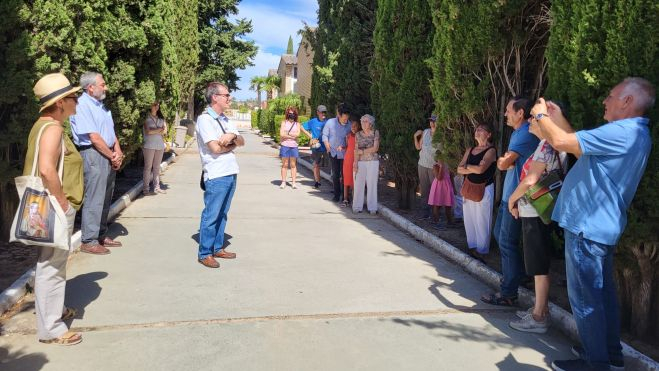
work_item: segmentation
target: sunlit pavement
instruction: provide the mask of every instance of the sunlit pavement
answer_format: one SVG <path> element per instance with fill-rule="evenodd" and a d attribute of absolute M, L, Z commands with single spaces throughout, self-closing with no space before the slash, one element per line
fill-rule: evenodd
<path fill-rule="evenodd" d="M 83 332 L 84 342 L 72 347 L 39 344 L 36 337 L 33 307 L 29 301 L 24 310 L 4 325 L 5 336 L 0 337 L 0 370 L 455 370 L 546 370 L 553 359 L 570 357 L 569 341 L 555 330 L 543 335 L 520 333 L 507 326 L 514 316 L 513 310 L 485 305 L 478 299 L 488 288 L 375 215 L 354 214 L 332 202 L 329 184 L 315 191 L 309 171 L 302 170 L 299 189 L 279 189 L 279 162 L 276 150 L 245 129 L 247 146 L 237 151 L 241 170 L 226 233 L 231 236 L 228 250 L 238 254 L 236 260 L 220 260 L 221 269 L 207 269 L 196 261 L 198 225 L 203 203 L 199 186 L 200 162 L 194 148 L 179 157 L 162 178 L 169 193 L 139 199 L 121 214 L 110 229 L 124 245 L 105 257 L 77 253 L 68 266 L 67 304 L 80 312 L 71 327 Z"/>

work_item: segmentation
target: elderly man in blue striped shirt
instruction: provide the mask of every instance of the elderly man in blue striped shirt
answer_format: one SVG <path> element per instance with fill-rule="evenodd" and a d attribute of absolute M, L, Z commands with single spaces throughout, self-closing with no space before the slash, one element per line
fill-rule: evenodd
<path fill-rule="evenodd" d="M 339 103 L 337 107 L 336 117 L 328 120 L 323 129 L 322 138 L 324 144 L 330 156 L 332 171 L 332 180 L 334 188 L 334 196 L 333 201 L 337 202 L 341 201 L 343 190 L 342 178 L 343 160 L 344 159 L 347 145 L 346 137 L 351 130 L 351 126 L 349 123 L 349 109 L 345 103 Z M 351 173 L 346 176 L 352 176 Z"/>

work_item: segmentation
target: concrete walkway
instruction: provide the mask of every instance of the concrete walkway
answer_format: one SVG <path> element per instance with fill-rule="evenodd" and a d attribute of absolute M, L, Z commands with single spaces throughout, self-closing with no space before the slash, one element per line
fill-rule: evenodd
<path fill-rule="evenodd" d="M 169 186 L 167 194 L 139 199 L 121 214 L 110 229 L 125 246 L 113 249 L 109 256 L 75 255 L 68 267 L 67 305 L 80 309 L 72 328 L 84 332 L 84 342 L 70 348 L 37 343 L 33 307 L 29 301 L 21 312 L 3 325 L 6 335 L 0 338 L 0 370 L 474 370 L 546 370 L 553 359 L 570 357 L 568 340 L 554 330 L 545 335 L 522 334 L 508 327 L 513 311 L 483 304 L 478 299 L 488 288 L 377 216 L 354 214 L 331 202 L 330 188 L 326 183 L 321 191 L 313 190 L 309 177 L 301 177 L 301 188 L 280 190 L 277 151 L 246 131 L 247 146 L 239 150 L 241 172 L 226 231 L 231 236 L 229 250 L 239 254 L 235 261 L 220 260 L 221 269 L 208 269 L 196 262 L 199 216 L 203 207 L 202 193 L 198 186 L 200 167 L 197 151 L 187 151 L 167 172 L 162 180 Z"/>

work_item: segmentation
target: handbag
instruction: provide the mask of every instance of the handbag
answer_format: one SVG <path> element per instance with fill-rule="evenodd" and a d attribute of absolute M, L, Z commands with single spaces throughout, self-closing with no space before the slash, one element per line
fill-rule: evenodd
<path fill-rule="evenodd" d="M 486 182 L 482 183 L 473 183 L 465 176 L 461 191 L 461 195 L 466 199 L 476 202 L 480 202 L 483 198 L 486 185 Z"/>
<path fill-rule="evenodd" d="M 559 169 L 556 169 L 546 173 L 539 179 L 537 183 L 532 186 L 525 192 L 524 196 L 529 204 L 535 209 L 543 223 L 548 225 L 552 222 L 551 217 L 559 193 L 563 183 L 564 175 L 560 158 L 558 158 Z M 556 157 L 558 157 L 558 152 L 556 152 Z"/>
<path fill-rule="evenodd" d="M 70 237 L 66 215 L 54 196 L 44 187 L 41 177 L 37 176 L 39 148 L 40 139 L 43 131 L 51 123 L 47 123 L 41 128 L 36 139 L 36 145 L 31 174 L 14 178 L 20 201 L 19 206 L 13 220 L 10 235 L 10 242 L 18 242 L 28 245 L 33 245 L 51 247 L 69 250 L 70 244 Z M 65 145 L 62 137 L 62 148 L 58 166 L 58 175 L 61 183 L 63 175 L 63 168 Z"/>

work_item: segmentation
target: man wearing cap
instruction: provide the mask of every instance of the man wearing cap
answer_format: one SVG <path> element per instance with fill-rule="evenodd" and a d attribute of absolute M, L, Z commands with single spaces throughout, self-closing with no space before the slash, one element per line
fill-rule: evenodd
<path fill-rule="evenodd" d="M 326 153 L 327 153 L 325 148 L 321 142 L 323 129 L 327 121 L 326 117 L 327 109 L 325 105 L 319 105 L 317 108 L 317 117 L 310 120 L 304 123 L 301 129 L 310 139 L 311 137 L 310 143 L 312 155 L 314 179 L 314 188 L 319 188 L 321 183 L 320 171 L 320 167 L 325 164 Z"/>
<path fill-rule="evenodd" d="M 349 125 L 349 117 L 350 113 L 346 103 L 341 103 L 337 105 L 336 113 L 336 117 L 328 120 L 322 131 L 322 136 L 323 142 L 327 150 L 330 154 L 330 160 L 332 168 L 332 179 L 334 191 L 334 197 L 332 201 L 339 202 L 343 194 L 342 174 L 343 162 L 347 145 L 346 137 L 351 130 L 351 125 Z"/>
<path fill-rule="evenodd" d="M 106 247 L 118 247 L 123 245 L 107 236 L 107 221 L 115 180 L 116 171 L 120 168 L 124 157 L 114 130 L 114 124 L 111 113 L 102 103 L 106 96 L 107 86 L 101 74 L 94 72 L 85 72 L 80 79 L 80 84 L 84 92 L 79 99 L 77 111 L 70 119 L 73 139 L 83 159 L 85 191 L 81 225 L 82 239 L 81 252 L 101 255 L 111 253 Z"/>

